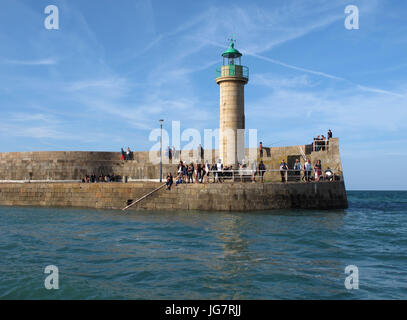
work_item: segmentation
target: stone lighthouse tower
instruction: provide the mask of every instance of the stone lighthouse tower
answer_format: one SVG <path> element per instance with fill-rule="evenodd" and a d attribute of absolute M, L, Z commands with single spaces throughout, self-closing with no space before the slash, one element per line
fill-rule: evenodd
<path fill-rule="evenodd" d="M 216 81 L 220 87 L 220 121 L 219 144 L 219 155 L 222 160 L 224 165 L 236 165 L 244 159 L 244 133 L 245 125 L 244 102 L 244 87 L 248 81 L 248 75 L 249 71 L 247 67 L 241 65 L 241 58 L 242 54 L 234 48 L 234 40 L 231 40 L 229 48 L 222 54 L 223 60 L 223 65 L 217 70 Z"/>

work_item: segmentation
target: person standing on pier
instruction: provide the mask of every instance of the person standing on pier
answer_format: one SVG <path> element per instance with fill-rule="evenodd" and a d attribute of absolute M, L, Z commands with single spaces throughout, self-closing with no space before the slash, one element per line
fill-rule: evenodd
<path fill-rule="evenodd" d="M 321 160 L 318 160 L 314 167 L 315 175 L 315 181 L 319 182 L 322 175 L 322 169 Z"/>
<path fill-rule="evenodd" d="M 311 161 L 307 159 L 306 163 L 304 165 L 304 178 L 306 182 L 309 182 L 311 178 L 311 174 L 312 166 L 310 162 Z"/>
<path fill-rule="evenodd" d="M 256 182 L 255 178 L 257 174 L 257 165 L 256 161 L 253 161 L 251 164 L 251 177 L 252 183 L 255 183 Z"/>
<path fill-rule="evenodd" d="M 330 128 L 328 131 L 328 132 L 327 136 L 328 140 L 332 138 L 332 132 Z"/>
<path fill-rule="evenodd" d="M 219 159 L 217 164 L 216 165 L 217 170 L 216 175 L 216 181 L 220 183 L 222 182 L 222 177 L 221 179 L 223 168 L 222 160 L 220 159 Z"/>
<path fill-rule="evenodd" d="M 280 170 L 281 178 L 281 182 L 287 182 L 287 178 L 288 166 L 286 162 L 284 161 L 286 160 L 282 160 L 280 164 Z"/>
<path fill-rule="evenodd" d="M 208 160 L 205 161 L 204 170 L 204 178 L 203 180 L 204 184 L 208 183 L 209 181 L 210 166 L 208 162 Z"/>
<path fill-rule="evenodd" d="M 188 183 L 194 183 L 193 175 L 194 171 L 194 165 L 195 164 L 191 163 L 190 164 L 188 167 Z"/>
<path fill-rule="evenodd" d="M 259 165 L 258 168 L 259 173 L 261 178 L 261 182 L 264 182 L 264 174 L 266 170 L 266 168 L 262 160 L 261 160 Z"/>
<path fill-rule="evenodd" d="M 172 159 L 172 151 L 169 145 L 167 150 L 168 154 L 168 157 L 171 162 Z"/>
<path fill-rule="evenodd" d="M 296 170 L 294 172 L 296 179 L 296 180 L 300 180 L 301 168 L 301 164 L 299 160 L 300 159 L 296 159 L 294 166 L 295 167 L 292 169 Z"/>

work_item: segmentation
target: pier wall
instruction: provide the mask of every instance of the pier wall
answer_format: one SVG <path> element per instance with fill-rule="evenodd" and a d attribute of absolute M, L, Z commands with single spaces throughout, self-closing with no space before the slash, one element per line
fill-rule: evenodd
<path fill-rule="evenodd" d="M 9 180 L 80 180 L 86 175 L 112 174 L 135 179 L 159 179 L 160 165 L 151 163 L 149 159 L 149 152 L 133 152 L 134 160 L 121 161 L 119 152 L 104 152 L 57 151 L 53 152 L 16 152 L 0 153 L 0 181 Z M 282 159 L 291 162 L 298 158 L 303 165 L 304 161 L 299 149 L 301 148 L 313 165 L 320 158 L 324 171 L 328 166 L 337 173 L 342 174 L 342 169 L 339 150 L 339 141 L 336 137 L 330 140 L 329 150 L 313 152 L 311 145 L 307 145 L 265 148 L 262 159 L 268 169 L 279 169 L 279 164 Z M 168 158 L 164 156 L 163 174 L 170 172 L 175 173 L 180 158 L 176 155 L 168 164 Z M 181 158 L 189 163 L 196 161 L 192 151 L 182 151 Z M 279 181 L 279 173 L 266 173 L 265 180 L 274 181 Z M 205 150 L 205 158 L 209 153 L 213 161 L 218 159 L 218 150 Z M 246 148 L 246 156 L 248 157 L 250 150 Z M 258 161 L 260 161 L 258 150 L 254 150 L 258 155 Z"/>
<path fill-rule="evenodd" d="M 340 209 L 348 206 L 345 188 L 343 180 L 333 182 L 289 183 L 235 183 L 213 184 L 182 184 L 169 190 L 161 189 L 144 200 L 132 207 L 131 210 L 193 210 L 216 211 L 248 211 L 293 208 L 316 209 Z M 147 182 L 140 182 L 136 183 L 99 183 L 95 184 L 75 183 L 0 183 L 0 205 L 7 206 L 36 206 L 59 207 L 78 207 L 112 209 L 121 209 L 126 206 L 129 200 L 133 201 L 139 198 L 158 187 L 161 183 Z"/>

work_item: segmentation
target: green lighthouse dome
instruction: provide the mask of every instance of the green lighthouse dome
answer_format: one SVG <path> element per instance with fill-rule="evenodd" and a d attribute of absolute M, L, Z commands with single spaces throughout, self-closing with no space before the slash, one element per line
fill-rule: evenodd
<path fill-rule="evenodd" d="M 238 50 L 234 48 L 234 43 L 232 40 L 229 47 L 222 55 L 225 58 L 238 58 L 242 56 L 242 55 Z"/>

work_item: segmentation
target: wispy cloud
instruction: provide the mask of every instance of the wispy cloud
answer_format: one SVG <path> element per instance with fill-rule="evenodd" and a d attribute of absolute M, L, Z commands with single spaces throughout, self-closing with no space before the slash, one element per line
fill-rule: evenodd
<path fill-rule="evenodd" d="M 58 63 L 57 59 L 53 58 L 44 58 L 46 59 L 32 60 L 16 60 L 6 59 L 2 60 L 2 63 L 5 64 L 19 65 L 28 66 L 50 65 L 54 65 Z"/>
<path fill-rule="evenodd" d="M 329 79 L 340 80 L 345 80 L 344 78 L 333 75 L 323 72 L 309 69 L 293 65 L 286 63 L 270 58 L 253 53 L 248 52 L 248 55 L 273 63 L 284 67 L 299 71 L 324 77 Z"/>
<path fill-rule="evenodd" d="M 270 88 L 297 88 L 310 87 L 318 85 L 318 83 L 314 83 L 310 80 L 308 75 L 304 74 L 290 77 L 286 76 L 278 76 L 274 74 L 270 73 L 256 73 L 251 77 L 250 81 L 252 85 L 269 87 Z"/>
<path fill-rule="evenodd" d="M 394 96 L 399 97 L 405 97 L 405 95 L 397 93 L 396 93 L 386 90 L 375 88 L 365 86 L 357 84 L 357 88 L 364 91 L 367 91 L 380 94 L 385 94 Z"/>
<path fill-rule="evenodd" d="M 369 133 L 374 137 L 381 136 L 381 140 L 391 139 L 393 133 L 407 131 L 407 125 L 405 121 L 407 117 L 407 100 L 402 96 L 389 95 L 370 91 L 360 91 L 356 93 L 351 86 L 342 89 L 310 88 L 292 88 L 288 87 L 282 88 L 276 88 L 269 94 L 253 101 L 247 102 L 247 110 L 248 126 L 263 127 L 268 126 L 274 129 L 270 132 L 265 131 L 261 133 L 267 136 L 269 141 L 280 140 L 290 140 L 299 143 L 306 137 L 310 138 L 325 131 L 329 128 L 334 129 L 338 135 L 350 140 L 353 147 L 365 148 L 366 140 L 371 139 Z"/>

